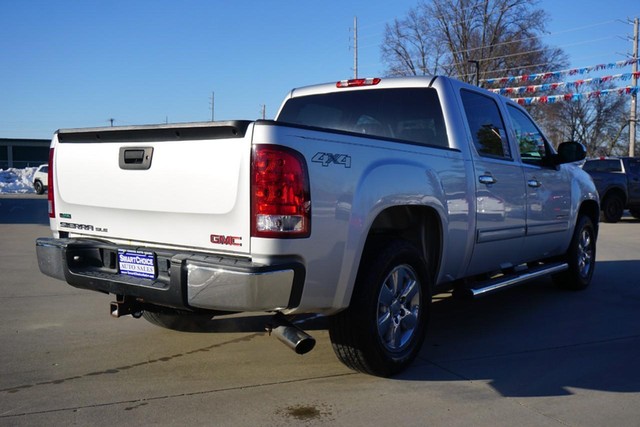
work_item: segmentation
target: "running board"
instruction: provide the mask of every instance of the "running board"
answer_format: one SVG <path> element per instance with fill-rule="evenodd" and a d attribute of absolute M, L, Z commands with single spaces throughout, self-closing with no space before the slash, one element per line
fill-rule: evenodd
<path fill-rule="evenodd" d="M 537 278 L 567 270 L 569 268 L 567 263 L 552 263 L 528 269 L 520 273 L 510 274 L 474 284 L 480 287 L 460 288 L 456 288 L 453 296 L 467 298 L 478 298 L 506 288 L 514 286 Z"/>

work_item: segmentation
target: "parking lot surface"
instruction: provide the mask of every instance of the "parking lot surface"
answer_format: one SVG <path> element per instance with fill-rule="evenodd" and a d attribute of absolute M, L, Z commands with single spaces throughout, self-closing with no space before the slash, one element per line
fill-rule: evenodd
<path fill-rule="evenodd" d="M 585 292 L 558 291 L 547 278 L 476 301 L 460 301 L 443 294 L 435 298 L 429 332 L 419 357 L 409 370 L 391 380 L 350 372 L 335 359 L 323 321 L 316 320 L 303 327 L 319 341 L 312 352 L 301 357 L 264 332 L 265 315 L 219 319 L 219 332 L 202 334 L 169 331 L 130 317 L 114 319 L 109 316 L 110 296 L 76 289 L 40 274 L 36 263 L 34 238 L 49 235 L 44 198 L 25 203 L 2 197 L 0 207 L 0 426 L 39 425 L 225 425 L 466 426 L 638 426 L 640 415 L 640 222 L 626 217 L 620 224 L 601 224 L 594 282 Z"/>

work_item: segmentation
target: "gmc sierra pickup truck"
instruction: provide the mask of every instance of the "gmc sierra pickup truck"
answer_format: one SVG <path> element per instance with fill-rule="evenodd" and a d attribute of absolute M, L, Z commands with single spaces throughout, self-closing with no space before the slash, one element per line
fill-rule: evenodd
<path fill-rule="evenodd" d="M 640 220 L 640 159 L 629 157 L 620 158 L 605 158 L 588 160 L 583 164 L 583 169 L 590 174 L 595 184 L 601 200 L 601 218 L 604 222 L 615 223 L 621 219 L 625 209 L 629 209 L 631 215 Z"/>
<path fill-rule="evenodd" d="M 166 125 L 58 130 L 52 140 L 49 164 L 49 214 L 53 238 L 38 238 L 36 244 L 40 271 L 75 287 L 116 295 L 110 309 L 113 316 L 133 315 L 168 328 L 204 329 L 220 315 L 241 312 L 273 313 L 268 329 L 300 354 L 310 351 L 316 341 L 293 323 L 296 316 L 329 315 L 329 334 L 336 356 L 351 369 L 382 376 L 394 375 L 409 365 L 423 344 L 433 294 L 446 290 L 465 297 L 480 296 L 548 274 L 561 288 L 582 289 L 590 284 L 595 264 L 599 201 L 592 179 L 575 163 L 585 158 L 584 146 L 573 142 L 561 143 L 556 151 L 524 109 L 506 98 L 446 77 L 356 79 L 296 89 L 289 93 L 274 120 L 214 122 Z"/>

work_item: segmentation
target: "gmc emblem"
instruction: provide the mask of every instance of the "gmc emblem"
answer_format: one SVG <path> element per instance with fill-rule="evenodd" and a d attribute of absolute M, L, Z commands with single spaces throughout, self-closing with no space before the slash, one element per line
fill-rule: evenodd
<path fill-rule="evenodd" d="M 227 236 L 223 235 L 211 234 L 210 239 L 211 243 L 232 246 L 241 246 L 242 237 L 236 236 Z"/>

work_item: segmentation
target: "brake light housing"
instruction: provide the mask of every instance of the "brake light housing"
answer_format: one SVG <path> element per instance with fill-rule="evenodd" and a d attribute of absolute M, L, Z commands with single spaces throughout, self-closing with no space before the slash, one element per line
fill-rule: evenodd
<path fill-rule="evenodd" d="M 378 84 L 382 80 L 379 78 L 359 78 L 357 79 L 351 79 L 338 81 L 336 84 L 336 88 L 360 87 L 361 86 L 373 86 Z"/>
<path fill-rule="evenodd" d="M 48 197 L 47 195 L 48 203 L 48 212 L 49 218 L 56 218 L 55 210 L 54 187 L 55 187 L 53 170 L 54 168 L 54 148 L 50 148 L 49 154 L 48 167 L 47 177 L 48 181 L 47 183 L 48 187 Z"/>
<path fill-rule="evenodd" d="M 258 144 L 253 147 L 251 174 L 251 228 L 253 237 L 282 238 L 303 238 L 310 236 L 311 226 L 311 205 L 308 172 L 305 160 L 301 153 L 286 147 L 275 145 Z"/>

